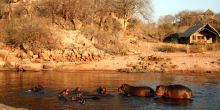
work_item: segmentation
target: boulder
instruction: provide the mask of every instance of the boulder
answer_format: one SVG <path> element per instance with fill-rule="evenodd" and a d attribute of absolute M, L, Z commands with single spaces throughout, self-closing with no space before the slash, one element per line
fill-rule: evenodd
<path fill-rule="evenodd" d="M 43 69 L 43 65 L 40 63 L 28 63 L 26 64 L 19 64 L 19 68 L 21 68 L 25 71 L 41 71 Z"/>
<path fill-rule="evenodd" d="M 28 58 L 28 56 L 25 52 L 21 51 L 20 54 L 20 58 L 24 59 Z"/>
<path fill-rule="evenodd" d="M 32 57 L 34 54 L 32 51 L 28 50 L 27 53 L 28 56 Z"/>
<path fill-rule="evenodd" d="M 11 3 L 16 3 L 20 1 L 21 0 L 8 0 L 10 4 Z"/>
<path fill-rule="evenodd" d="M 52 70 L 56 68 L 56 64 L 53 62 L 49 62 L 51 63 L 47 63 L 43 64 L 43 69 L 46 70 Z"/>
<path fill-rule="evenodd" d="M 40 59 L 47 61 L 51 58 L 50 57 L 47 53 L 42 52 L 44 53 L 41 53 L 38 55 Z"/>
<path fill-rule="evenodd" d="M 88 57 L 89 55 L 87 51 L 84 51 L 81 56 L 84 58 Z"/>
<path fill-rule="evenodd" d="M 5 68 L 14 68 L 15 66 L 13 62 L 10 62 L 6 61 L 3 66 Z"/>
<path fill-rule="evenodd" d="M 0 59 L 3 61 L 5 61 L 7 56 L 8 56 L 9 52 L 10 51 L 4 50 L 0 50 Z"/>
<path fill-rule="evenodd" d="M 33 59 L 37 59 L 38 57 L 38 55 L 33 55 L 32 57 Z"/>

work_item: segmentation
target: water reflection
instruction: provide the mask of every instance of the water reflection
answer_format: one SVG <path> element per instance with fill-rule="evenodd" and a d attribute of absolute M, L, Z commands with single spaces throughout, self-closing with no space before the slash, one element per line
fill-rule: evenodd
<path fill-rule="evenodd" d="M 155 99 L 155 103 L 164 105 L 177 106 L 191 106 L 193 101 L 194 100 L 187 100 L 189 99 L 185 100 L 177 99 L 173 99 L 159 98 L 155 98 L 154 101 Z"/>
<path fill-rule="evenodd" d="M 217 103 L 220 101 L 220 97 L 219 93 L 220 89 L 220 77 L 216 76 L 198 76 L 194 75 L 188 76 L 185 74 L 178 75 L 172 74 L 148 73 L 138 73 L 132 74 L 120 73 L 112 71 L 80 71 L 76 72 L 27 72 L 23 73 L 5 72 L 0 72 L 0 102 L 11 106 L 18 107 L 23 107 L 35 110 L 59 110 L 63 109 L 67 110 L 71 109 L 90 110 L 147 110 L 154 109 L 158 110 L 163 109 L 216 109 L 220 108 L 220 105 Z M 191 88 L 194 96 L 192 101 L 185 101 L 165 99 L 144 98 L 132 97 L 126 97 L 118 95 L 117 89 L 122 83 L 127 83 L 132 85 L 151 86 L 154 90 L 156 86 L 160 84 L 182 84 L 187 86 Z M 87 101 L 85 105 L 81 105 L 77 103 L 70 103 L 72 102 L 64 103 L 60 102 L 57 97 L 57 93 L 62 90 L 66 88 L 71 88 L 80 87 L 90 92 L 94 93 L 97 87 L 102 86 L 108 87 L 109 92 L 114 96 L 111 98 L 102 98 L 101 100 L 93 101 Z M 45 94 L 32 94 L 23 92 L 38 84 L 44 85 L 45 89 Z"/>

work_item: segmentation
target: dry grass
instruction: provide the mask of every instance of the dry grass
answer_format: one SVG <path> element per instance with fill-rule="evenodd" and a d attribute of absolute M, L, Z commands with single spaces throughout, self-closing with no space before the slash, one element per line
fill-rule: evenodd
<path fill-rule="evenodd" d="M 196 53 L 201 53 L 209 51 L 220 51 L 220 43 L 214 43 L 216 44 L 211 44 L 197 45 L 199 44 L 195 45 L 188 45 L 187 47 L 185 46 L 167 45 L 164 45 L 157 48 L 156 47 L 156 51 L 170 53 L 181 52 Z"/>
<path fill-rule="evenodd" d="M 106 52 L 110 54 L 118 54 L 125 55 L 127 53 L 128 49 L 126 42 L 127 41 L 125 41 L 119 38 L 121 38 L 124 36 L 120 33 L 115 33 L 115 34 L 107 32 L 99 31 L 101 32 L 96 33 L 94 36 L 95 41 L 94 45 L 98 48 L 105 51 Z"/>
<path fill-rule="evenodd" d="M 163 47 L 159 47 L 158 46 L 157 51 L 170 53 L 179 52 L 186 52 L 186 48 L 182 47 L 166 46 L 161 46 Z"/>
<path fill-rule="evenodd" d="M 32 51 L 36 52 L 40 49 L 55 49 L 58 45 L 59 38 L 57 38 L 53 37 L 50 29 L 47 24 L 48 24 L 46 21 L 44 22 L 36 20 L 27 19 L 21 20 L 20 19 L 17 21 L 13 21 L 13 23 L 8 24 L 7 28 L 6 29 L 7 37 L 6 35 L 5 40 L 6 44 L 11 45 L 17 47 L 19 47 L 23 45 L 27 45 L 25 49 L 33 50 Z"/>
<path fill-rule="evenodd" d="M 220 43 L 216 43 L 214 44 L 199 45 L 190 45 L 189 50 L 190 53 L 200 53 L 208 51 L 220 51 Z"/>
<path fill-rule="evenodd" d="M 192 53 L 202 53 L 206 51 L 205 45 L 191 45 L 189 48 L 189 52 Z"/>
<path fill-rule="evenodd" d="M 209 51 L 219 51 L 220 49 L 220 43 L 218 43 L 214 44 L 206 45 L 206 49 Z"/>
<path fill-rule="evenodd" d="M 82 29 L 82 33 L 86 36 L 87 39 L 91 40 L 95 47 L 104 51 L 110 54 L 118 54 L 123 55 L 127 54 L 128 50 L 128 46 L 126 42 L 126 37 L 125 39 L 123 31 L 119 31 L 117 27 L 116 29 L 110 25 L 112 24 L 108 25 L 111 27 L 105 30 L 101 29 L 98 27 L 94 25 L 93 26 L 89 26 L 85 27 Z"/>

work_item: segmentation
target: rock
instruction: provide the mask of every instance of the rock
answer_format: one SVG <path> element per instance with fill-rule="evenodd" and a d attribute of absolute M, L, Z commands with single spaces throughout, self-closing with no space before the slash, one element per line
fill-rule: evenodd
<path fill-rule="evenodd" d="M 0 67 L 4 67 L 5 63 L 4 61 L 0 61 Z"/>
<path fill-rule="evenodd" d="M 52 70 L 56 68 L 56 64 L 53 62 L 49 62 L 51 63 L 47 63 L 43 64 L 43 69 L 46 70 Z"/>
<path fill-rule="evenodd" d="M 28 50 L 27 53 L 28 56 L 32 57 L 34 54 L 32 51 Z"/>
<path fill-rule="evenodd" d="M 9 0 L 9 3 L 16 3 L 20 1 L 21 0 Z"/>
<path fill-rule="evenodd" d="M 75 29 L 78 30 L 82 28 L 83 24 L 80 20 L 76 19 L 71 20 L 73 21 L 75 25 Z"/>
<path fill-rule="evenodd" d="M 73 51 L 66 49 L 65 49 L 63 53 L 64 58 L 65 57 L 70 56 L 73 54 Z"/>
<path fill-rule="evenodd" d="M 20 54 L 20 58 L 24 59 L 28 58 L 27 54 L 25 52 L 21 51 Z"/>
<path fill-rule="evenodd" d="M 48 54 L 43 52 L 44 53 L 40 53 L 39 56 L 39 58 L 44 60 L 47 61 L 50 59 L 49 55 Z"/>
<path fill-rule="evenodd" d="M 15 67 L 15 63 L 14 62 L 10 62 L 6 61 L 3 66 L 5 68 L 14 68 Z"/>
<path fill-rule="evenodd" d="M 43 65 L 40 63 L 29 63 L 27 64 L 19 64 L 19 67 L 23 69 L 25 71 L 41 71 L 43 69 Z"/>
<path fill-rule="evenodd" d="M 26 44 L 24 43 L 20 46 L 21 50 L 27 51 L 29 48 L 30 47 Z"/>
<path fill-rule="evenodd" d="M 38 55 L 32 55 L 34 56 L 31 58 L 36 59 L 38 58 Z"/>
<path fill-rule="evenodd" d="M 86 51 L 84 51 L 81 56 L 84 57 L 84 58 L 89 56 L 88 52 Z"/>
<path fill-rule="evenodd" d="M 0 57 L 2 61 L 5 61 L 7 56 L 8 56 L 9 52 L 10 51 L 4 50 L 0 50 Z"/>
<path fill-rule="evenodd" d="M 52 54 L 52 57 L 50 57 L 54 60 L 53 61 L 61 62 L 65 61 L 65 58 L 61 55 L 63 54 Z"/>

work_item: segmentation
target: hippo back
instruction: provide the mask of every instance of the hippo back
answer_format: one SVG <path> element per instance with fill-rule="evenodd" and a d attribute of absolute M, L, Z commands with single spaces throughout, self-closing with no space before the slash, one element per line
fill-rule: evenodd
<path fill-rule="evenodd" d="M 145 86 L 141 87 L 136 87 L 130 86 L 127 91 L 127 93 L 133 96 L 146 97 L 151 97 L 155 95 L 155 93 L 153 89 L 149 87 Z"/>
<path fill-rule="evenodd" d="M 165 94 L 166 92 L 165 97 L 171 98 L 186 99 L 190 99 L 192 96 L 192 91 L 187 87 L 180 85 L 170 85 L 166 87 L 166 89 Z"/>

